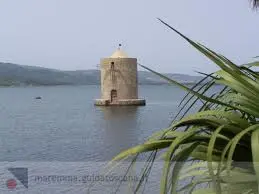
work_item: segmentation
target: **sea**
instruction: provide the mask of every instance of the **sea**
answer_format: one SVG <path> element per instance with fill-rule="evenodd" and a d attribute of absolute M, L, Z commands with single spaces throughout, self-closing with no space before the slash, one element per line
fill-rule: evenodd
<path fill-rule="evenodd" d="M 32 174 L 36 172 L 42 176 L 46 176 L 56 174 L 59 176 L 71 173 L 77 176 L 76 172 L 81 176 L 84 168 L 89 172 L 94 169 L 95 172 L 101 169 L 103 164 L 107 163 L 115 156 L 124 150 L 142 143 L 151 135 L 155 132 L 168 127 L 174 116 L 179 109 L 179 103 L 186 93 L 177 87 L 169 85 L 139 85 L 139 97 L 146 99 L 146 106 L 132 107 L 100 107 L 94 106 L 94 100 L 100 97 L 100 86 L 90 85 L 88 86 L 60 86 L 38 87 L 16 87 L 0 88 L 0 167 L 3 171 L 0 176 L 3 175 L 0 181 L 0 186 L 3 187 L 0 193 L 7 193 L 16 191 L 22 193 L 87 193 L 86 189 L 89 185 L 84 185 L 87 181 L 85 176 L 83 182 L 81 177 L 78 183 L 71 182 L 67 185 L 63 182 L 59 185 L 51 184 L 51 180 L 43 181 L 44 177 L 38 178 L 42 183 L 33 184 L 30 182 L 36 180 L 35 176 L 32 180 Z M 156 178 L 154 182 L 143 193 L 155 193 L 159 192 L 159 178 Z M 114 188 L 111 192 L 105 187 L 101 188 L 97 186 L 98 189 L 90 193 L 115 193 Z M 23 178 L 27 179 L 27 185 L 20 177 L 27 170 Z M 125 191 L 117 190 L 117 193 L 125 193 Z M 17 168 L 19 172 L 14 173 Z M 35 99 L 40 96 L 42 99 Z M 74 190 L 76 185 L 77 191 Z"/>

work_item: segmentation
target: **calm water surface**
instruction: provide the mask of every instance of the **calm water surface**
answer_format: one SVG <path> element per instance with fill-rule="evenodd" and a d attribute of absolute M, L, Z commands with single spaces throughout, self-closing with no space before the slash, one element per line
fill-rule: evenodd
<path fill-rule="evenodd" d="M 0 161 L 72 161 L 107 161 L 122 150 L 143 142 L 149 136 L 157 130 L 167 127 L 170 122 L 180 100 L 185 95 L 183 91 L 173 86 L 140 86 L 140 97 L 144 97 L 147 101 L 147 105 L 143 107 L 94 107 L 93 100 L 100 97 L 100 88 L 97 86 L 59 86 L 55 87 L 38 87 L 16 88 L 0 88 Z M 42 100 L 36 100 L 35 96 L 41 96 Z"/>

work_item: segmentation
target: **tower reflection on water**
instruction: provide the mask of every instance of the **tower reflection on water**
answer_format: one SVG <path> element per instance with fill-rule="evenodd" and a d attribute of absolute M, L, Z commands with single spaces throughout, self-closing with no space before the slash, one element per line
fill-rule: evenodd
<path fill-rule="evenodd" d="M 108 107 L 99 107 L 103 115 L 104 123 L 105 139 L 104 137 L 105 145 L 110 146 L 112 150 L 114 150 L 113 157 L 121 151 L 126 149 L 141 142 L 141 139 L 139 138 L 140 130 L 140 125 L 141 119 L 140 115 L 141 107 L 131 106 L 112 106 Z"/>

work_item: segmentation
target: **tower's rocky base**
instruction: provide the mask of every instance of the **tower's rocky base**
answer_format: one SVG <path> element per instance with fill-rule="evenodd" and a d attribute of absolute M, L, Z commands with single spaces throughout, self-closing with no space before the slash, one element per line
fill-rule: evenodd
<path fill-rule="evenodd" d="M 109 101 L 111 100 L 103 99 L 96 99 L 95 101 L 95 105 L 98 106 L 144 106 L 146 105 L 146 101 L 143 99 L 129 99 L 119 100 L 112 102 Z"/>

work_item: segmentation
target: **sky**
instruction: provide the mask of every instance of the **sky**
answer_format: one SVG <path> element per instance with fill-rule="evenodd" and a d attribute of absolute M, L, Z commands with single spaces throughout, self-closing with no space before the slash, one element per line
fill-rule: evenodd
<path fill-rule="evenodd" d="M 0 0 L 0 62 L 5 62 L 65 70 L 75 70 L 96 69 L 101 58 L 110 56 L 120 43 L 125 52 L 131 57 L 138 58 L 138 62 L 162 73 L 178 73 L 193 74 L 197 71 L 210 72 L 217 70 L 217 66 L 204 57 L 175 33 L 156 20 L 159 17 L 189 37 L 224 55 L 238 64 L 242 64 L 253 61 L 253 57 L 259 55 L 259 13 L 252 10 L 248 0 L 161 0 L 51 0 Z"/>

